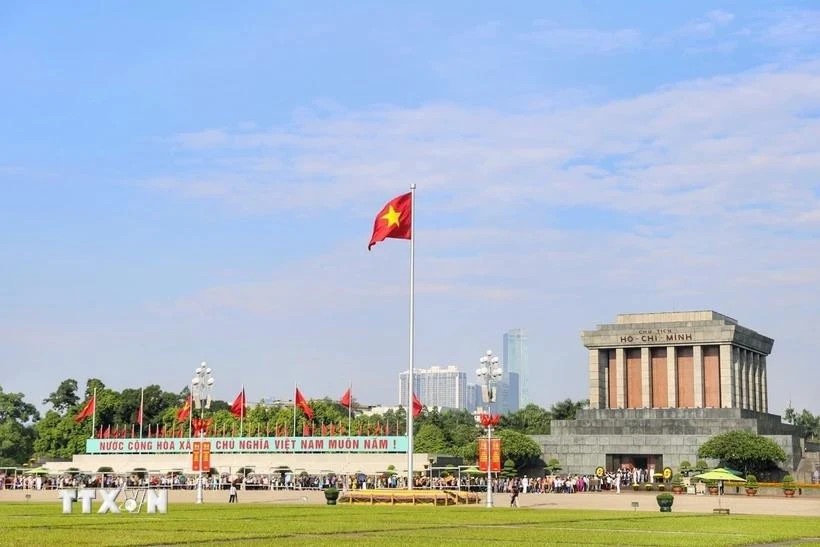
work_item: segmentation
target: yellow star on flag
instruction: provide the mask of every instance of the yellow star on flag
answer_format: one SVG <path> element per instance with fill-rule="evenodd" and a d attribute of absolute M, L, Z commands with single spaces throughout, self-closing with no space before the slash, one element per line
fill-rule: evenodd
<path fill-rule="evenodd" d="M 380 218 L 387 220 L 387 226 L 389 227 L 394 225 L 399 226 L 399 220 L 401 213 L 395 210 L 391 204 L 388 211 Z"/>

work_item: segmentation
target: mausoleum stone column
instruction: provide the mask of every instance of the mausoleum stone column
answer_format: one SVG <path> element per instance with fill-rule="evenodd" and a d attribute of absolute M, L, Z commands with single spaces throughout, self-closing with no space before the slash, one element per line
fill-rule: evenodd
<path fill-rule="evenodd" d="M 624 348 L 616 348 L 616 397 L 618 408 L 626 408 L 626 397 L 625 390 L 626 386 L 625 367 L 625 353 Z"/>
<path fill-rule="evenodd" d="M 647 408 L 652 407 L 650 394 L 651 390 L 650 359 L 650 349 L 647 347 L 641 347 L 641 395 L 642 407 Z"/>
<path fill-rule="evenodd" d="M 704 394 L 703 369 L 703 357 L 702 346 L 698 345 L 693 345 L 693 385 L 694 393 L 693 404 L 694 408 L 703 408 L 704 404 L 703 400 Z"/>
<path fill-rule="evenodd" d="M 677 405 L 677 381 L 676 358 L 676 350 L 675 346 L 667 346 L 666 350 L 667 360 L 667 406 L 674 409 Z"/>
<path fill-rule="evenodd" d="M 721 408 L 731 408 L 733 404 L 734 375 L 732 346 L 728 344 L 721 344 L 719 347 L 719 364 L 720 390 Z"/>

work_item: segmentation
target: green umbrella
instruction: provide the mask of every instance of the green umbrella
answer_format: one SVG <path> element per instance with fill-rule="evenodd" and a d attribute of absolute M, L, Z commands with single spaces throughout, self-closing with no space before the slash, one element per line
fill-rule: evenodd
<path fill-rule="evenodd" d="M 24 474 L 37 475 L 50 473 L 51 472 L 47 469 L 43 467 L 40 467 L 36 468 L 27 470 Z"/>
<path fill-rule="evenodd" d="M 694 476 L 696 478 L 700 478 L 705 480 L 726 481 L 733 481 L 745 483 L 745 479 L 737 476 L 723 468 L 718 468 Z M 719 489 L 718 493 L 719 507 L 721 507 L 721 493 Z"/>

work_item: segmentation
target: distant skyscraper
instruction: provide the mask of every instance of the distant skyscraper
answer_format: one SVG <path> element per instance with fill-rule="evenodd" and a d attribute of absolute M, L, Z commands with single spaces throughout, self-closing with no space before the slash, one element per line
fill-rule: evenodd
<path fill-rule="evenodd" d="M 434 366 L 429 369 L 414 369 L 414 390 L 421 403 L 429 408 L 435 407 L 455 409 L 460 410 L 466 408 L 467 390 L 466 373 L 460 371 L 454 366 L 449 366 L 445 368 Z M 405 371 L 400 374 L 399 403 L 406 407 L 408 399 L 407 394 L 407 377 L 409 373 Z"/>
<path fill-rule="evenodd" d="M 466 389 L 465 407 L 467 411 L 474 412 L 478 408 L 483 406 L 482 395 L 482 386 L 477 384 L 467 384 Z"/>
<path fill-rule="evenodd" d="M 510 386 L 510 397 L 508 406 L 511 411 L 515 411 L 531 402 L 528 391 L 529 383 L 529 370 L 527 340 L 527 336 L 524 330 L 519 328 L 508 331 L 503 337 L 503 353 L 504 379 Z"/>

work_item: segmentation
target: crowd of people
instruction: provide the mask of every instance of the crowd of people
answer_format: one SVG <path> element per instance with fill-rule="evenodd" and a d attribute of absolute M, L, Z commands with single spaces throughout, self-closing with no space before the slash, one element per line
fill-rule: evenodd
<path fill-rule="evenodd" d="M 279 471 L 268 473 L 224 473 L 201 476 L 176 472 L 160 473 L 141 473 L 121 474 L 113 473 L 42 475 L 0 473 L 0 489 L 29 489 L 34 490 L 73 487 L 146 487 L 180 489 L 192 489 L 197 487 L 200 479 L 204 489 L 217 490 L 227 490 L 233 485 L 246 490 L 317 489 L 336 487 L 342 490 L 390 488 L 406 488 L 406 477 L 395 472 L 375 474 L 356 473 L 344 475 L 337 475 L 333 473 L 312 474 L 305 472 Z M 499 493 L 513 493 L 516 489 L 521 493 L 568 494 L 589 492 L 616 491 L 634 484 L 649 482 L 653 479 L 651 471 L 624 466 L 618 470 L 596 474 L 555 474 L 538 477 L 493 478 L 492 491 Z M 427 474 L 417 476 L 414 480 L 414 487 L 420 489 L 452 489 L 478 491 L 486 490 L 486 475 L 473 475 L 445 472 L 438 476 Z"/>

